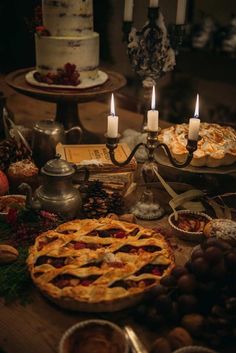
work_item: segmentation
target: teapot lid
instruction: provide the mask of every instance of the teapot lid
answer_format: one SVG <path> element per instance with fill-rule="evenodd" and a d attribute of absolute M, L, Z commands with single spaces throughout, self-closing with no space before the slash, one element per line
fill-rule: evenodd
<path fill-rule="evenodd" d="M 34 128 L 41 131 L 45 132 L 49 134 L 53 132 L 55 133 L 55 132 L 59 130 L 60 132 L 63 128 L 63 125 L 60 123 L 56 121 L 48 119 L 49 120 L 41 120 L 35 123 Z"/>
<path fill-rule="evenodd" d="M 53 176 L 69 176 L 73 174 L 74 174 L 75 171 L 71 164 L 69 164 L 66 160 L 60 159 L 60 155 L 58 153 L 55 158 L 48 161 L 41 170 L 41 171 L 44 175 Z"/>

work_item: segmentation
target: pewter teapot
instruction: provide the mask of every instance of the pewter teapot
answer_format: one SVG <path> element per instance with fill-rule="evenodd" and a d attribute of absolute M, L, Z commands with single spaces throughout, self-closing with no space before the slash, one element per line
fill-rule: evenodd
<path fill-rule="evenodd" d="M 42 184 L 37 188 L 33 198 L 31 186 L 23 182 L 19 187 L 20 191 L 26 191 L 26 207 L 37 209 L 41 209 L 61 215 L 64 219 L 69 220 L 78 216 L 82 203 L 80 193 L 72 184 L 72 178 L 75 172 L 75 168 L 65 160 L 60 159 L 59 154 L 55 159 L 49 160 L 41 170 L 42 180 Z"/>
<path fill-rule="evenodd" d="M 32 144 L 33 158 L 35 162 L 38 167 L 42 167 L 48 160 L 54 158 L 55 154 L 56 146 L 59 142 L 63 144 L 66 143 L 67 137 L 68 134 L 73 131 L 77 131 L 78 135 L 78 143 L 80 142 L 82 130 L 79 126 L 75 126 L 68 130 L 64 130 L 64 128 L 62 124 L 53 120 L 42 120 L 37 122 L 36 122 L 33 128 L 32 140 Z"/>

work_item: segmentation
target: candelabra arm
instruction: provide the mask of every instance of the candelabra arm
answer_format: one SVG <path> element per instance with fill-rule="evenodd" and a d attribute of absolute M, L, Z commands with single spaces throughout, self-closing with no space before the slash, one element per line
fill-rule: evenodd
<path fill-rule="evenodd" d="M 142 143 L 137 144 L 131 152 L 127 159 L 121 162 L 117 161 L 115 155 L 115 149 L 117 148 L 117 144 L 111 144 L 107 143 L 106 145 L 109 151 L 109 155 L 111 160 L 113 164 L 117 166 L 122 167 L 128 164 L 134 156 L 137 150 L 142 146 L 146 147 L 146 144 Z"/>
<path fill-rule="evenodd" d="M 171 153 L 168 146 L 164 143 L 159 143 L 156 147 L 157 150 L 160 147 L 162 147 L 165 151 L 167 154 L 170 161 L 172 165 L 178 168 L 183 168 L 189 165 L 191 161 L 193 158 L 193 152 L 197 149 L 197 142 L 195 145 L 193 140 L 192 142 L 191 140 L 192 144 L 187 144 L 188 155 L 185 161 L 182 163 L 177 162 L 171 154 Z M 195 146 L 196 144 L 196 147 L 193 146 Z"/>

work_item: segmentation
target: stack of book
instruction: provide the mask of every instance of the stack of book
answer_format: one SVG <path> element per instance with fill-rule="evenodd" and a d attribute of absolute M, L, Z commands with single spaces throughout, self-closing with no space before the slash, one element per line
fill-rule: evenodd
<path fill-rule="evenodd" d="M 62 159 L 66 160 L 68 162 L 78 166 L 85 166 L 89 172 L 89 180 L 98 180 L 102 181 L 105 188 L 109 191 L 117 191 L 123 194 L 125 194 L 128 189 L 133 182 L 134 173 L 137 168 L 137 163 L 135 158 L 132 158 L 129 164 L 122 167 L 114 166 L 109 157 L 109 152 L 105 144 L 81 145 L 66 145 L 58 144 L 55 151 L 60 154 Z M 119 144 L 115 152 L 115 156 L 118 161 L 124 161 L 130 153 L 129 147 L 125 144 Z M 76 173 L 75 179 L 75 183 L 81 181 L 80 173 Z"/>

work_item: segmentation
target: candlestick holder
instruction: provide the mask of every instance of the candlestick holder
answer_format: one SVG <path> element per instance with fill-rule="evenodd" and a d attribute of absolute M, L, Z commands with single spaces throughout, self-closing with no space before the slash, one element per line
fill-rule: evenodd
<path fill-rule="evenodd" d="M 158 169 L 158 164 L 155 158 L 155 153 L 159 148 L 163 148 L 167 155 L 172 165 L 178 168 L 183 168 L 190 164 L 193 157 L 193 153 L 197 150 L 197 141 L 188 139 L 187 142 L 186 148 L 188 152 L 186 159 L 183 163 L 180 163 L 172 156 L 168 146 L 164 143 L 158 143 L 158 131 L 151 131 L 147 130 L 147 139 L 146 143 L 140 143 L 135 146 L 128 157 L 123 161 L 118 161 L 115 156 L 115 151 L 118 145 L 120 134 L 116 137 L 110 137 L 105 135 L 107 141 L 106 145 L 109 151 L 110 158 L 113 164 L 117 166 L 121 167 L 129 163 L 134 156 L 137 151 L 140 147 L 144 147 L 147 151 L 148 159 L 143 165 L 141 171 L 145 184 L 145 189 L 141 196 L 139 201 L 132 207 L 131 212 L 137 217 L 141 219 L 149 219 L 147 220 L 157 219 L 163 216 L 164 212 L 163 208 L 154 200 L 154 196 L 153 191 L 150 185 L 155 179 L 155 169 Z"/>
<path fill-rule="evenodd" d="M 132 67 L 135 72 L 142 81 L 142 85 L 144 89 L 144 112 L 148 111 L 147 102 L 150 102 L 151 90 L 160 78 L 168 72 L 173 70 L 176 64 L 175 57 L 184 41 L 185 33 L 185 25 L 171 25 L 169 28 L 169 34 L 165 25 L 164 18 L 159 7 L 148 7 L 148 19 L 144 26 L 139 31 L 134 27 L 132 21 L 124 21 L 122 27 L 123 35 L 123 39 L 127 44 L 127 54 Z M 142 125 L 142 131 L 146 129 L 147 119 L 145 112 Z"/>

